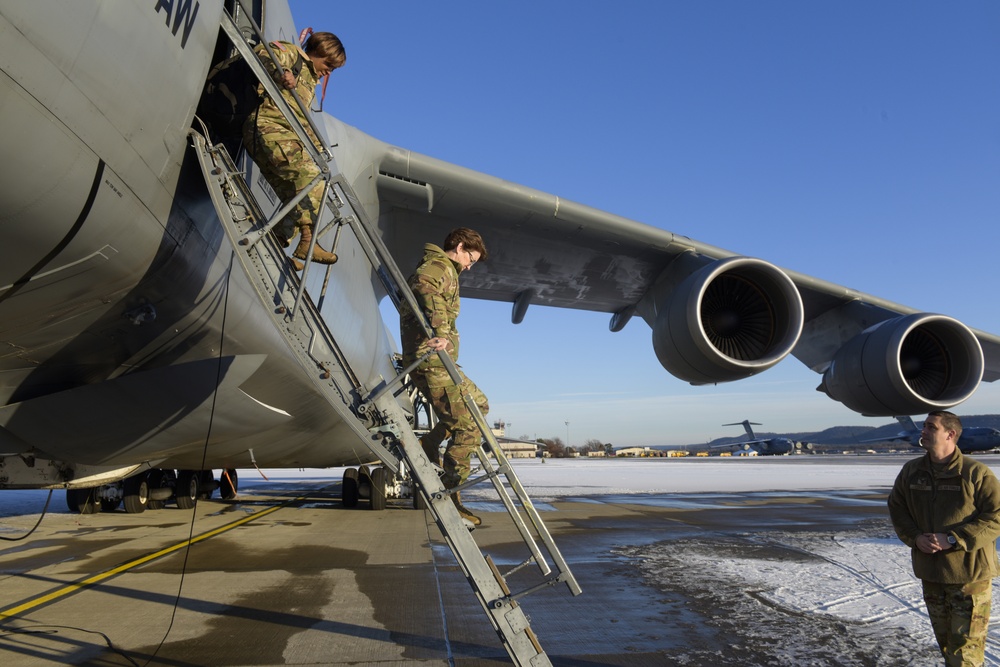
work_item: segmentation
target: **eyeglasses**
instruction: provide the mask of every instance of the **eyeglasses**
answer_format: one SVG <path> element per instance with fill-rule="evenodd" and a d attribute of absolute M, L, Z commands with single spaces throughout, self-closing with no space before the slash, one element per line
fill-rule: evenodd
<path fill-rule="evenodd" d="M 469 256 L 470 262 L 468 266 L 471 270 L 471 267 L 477 263 L 478 259 L 476 259 L 473 255 L 471 251 L 465 250 L 465 251 Z"/>

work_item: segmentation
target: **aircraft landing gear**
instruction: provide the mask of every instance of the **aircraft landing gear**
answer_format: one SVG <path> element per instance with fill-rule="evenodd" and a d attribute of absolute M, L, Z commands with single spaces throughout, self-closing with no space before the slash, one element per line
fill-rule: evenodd
<path fill-rule="evenodd" d="M 79 488 L 67 489 L 66 495 L 67 505 L 70 512 L 82 514 L 92 514 L 97 512 L 101 508 L 100 491 L 100 487 L 95 487 L 91 488 Z"/>
<path fill-rule="evenodd" d="M 148 474 L 144 472 L 140 474 L 124 480 L 124 503 L 126 512 L 131 514 L 144 512 L 149 501 L 149 493 Z"/>
<path fill-rule="evenodd" d="M 201 475 L 200 471 L 186 470 L 182 470 L 178 472 L 175 494 L 176 504 L 179 509 L 193 509 L 199 496 L 201 483 Z"/>
<path fill-rule="evenodd" d="M 238 490 L 238 478 L 236 469 L 225 469 L 220 476 L 219 484 L 220 492 L 220 497 L 224 500 L 232 500 L 236 498 Z"/>
<path fill-rule="evenodd" d="M 149 499 L 147 503 L 146 508 L 150 510 L 156 510 L 163 509 L 167 501 L 173 497 L 176 483 L 176 475 L 174 471 L 169 469 L 164 470 L 158 469 L 149 470 L 147 477 L 147 483 L 149 490 Z"/>
<path fill-rule="evenodd" d="M 386 509 L 386 484 L 387 470 L 382 466 L 378 466 L 372 470 L 369 479 L 369 489 L 370 509 L 380 511 Z"/>
<path fill-rule="evenodd" d="M 220 480 L 216 480 L 211 470 L 202 471 L 188 470 L 175 471 L 171 469 L 149 469 L 117 482 L 96 487 L 66 489 L 67 508 L 73 513 L 90 514 L 101 511 L 112 512 L 123 506 L 126 513 L 137 514 L 149 510 L 162 509 L 168 500 L 174 499 L 179 509 L 192 509 L 198 499 L 209 500 L 217 488 L 223 500 L 233 500 L 239 487 L 236 469 L 223 470 Z"/>
<path fill-rule="evenodd" d="M 350 508 L 356 507 L 360 498 L 358 476 L 358 470 L 353 468 L 348 468 L 343 472 L 342 485 L 342 502 L 345 507 Z"/>
<path fill-rule="evenodd" d="M 423 500 L 416 491 L 413 481 L 408 477 L 392 474 L 388 468 L 382 465 L 376 465 L 370 469 L 366 466 L 345 469 L 342 480 L 341 496 L 343 505 L 348 508 L 356 507 L 360 499 L 368 499 L 370 509 L 378 511 L 386 510 L 388 499 L 406 498 L 412 495 L 414 508 L 424 509 Z"/>

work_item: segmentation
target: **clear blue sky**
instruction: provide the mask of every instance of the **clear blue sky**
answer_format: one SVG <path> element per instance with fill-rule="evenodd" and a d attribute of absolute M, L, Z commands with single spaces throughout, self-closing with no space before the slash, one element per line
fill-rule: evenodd
<path fill-rule="evenodd" d="M 346 44 L 348 64 L 332 76 L 325 109 L 381 140 L 920 309 L 952 315 L 973 327 L 1000 334 L 1000 98 L 1000 4 L 993 2 L 745 2 L 344 2 L 291 0 L 297 26 L 336 32 Z M 840 424 L 879 425 L 893 420 L 862 418 L 814 390 L 821 378 L 791 358 L 752 380 L 713 387 L 691 387 L 665 373 L 653 356 L 649 328 L 638 318 L 617 335 L 607 332 L 607 315 L 532 308 L 520 326 L 510 324 L 510 305 L 464 300 L 459 326 L 463 336 L 462 365 L 492 400 L 490 418 L 506 419 L 515 434 L 568 438 L 572 445 L 594 438 L 617 445 L 684 444 L 740 432 L 720 424 L 752 418 L 765 431 L 813 430 Z M 1000 387 L 984 385 L 959 414 L 1000 413 Z"/>

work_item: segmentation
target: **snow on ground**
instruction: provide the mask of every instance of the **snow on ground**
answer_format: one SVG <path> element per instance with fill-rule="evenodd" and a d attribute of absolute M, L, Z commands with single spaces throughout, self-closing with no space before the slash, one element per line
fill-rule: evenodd
<path fill-rule="evenodd" d="M 883 500 L 902 464 L 911 457 L 799 457 L 772 459 L 667 459 L 616 461 L 559 461 L 519 466 L 518 475 L 534 498 L 638 493 L 635 502 L 706 509 L 726 506 L 738 512 L 738 500 L 781 514 L 783 496 L 793 506 L 804 497 L 827 497 L 849 514 L 851 505 L 869 507 L 868 517 L 851 526 L 818 531 L 777 524 L 764 530 L 737 525 L 731 531 L 714 526 L 683 536 L 640 545 L 623 545 L 614 552 L 636 565 L 647 585 L 660 589 L 665 597 L 701 611 L 715 632 L 729 638 L 727 646 L 693 640 L 669 651 L 677 665 L 816 665 L 868 665 L 882 667 L 937 664 L 940 659 L 922 600 L 920 583 L 912 575 L 908 548 L 895 538 Z M 1000 592 L 995 587 L 986 665 L 1000 667 Z M 663 493 L 678 495 L 664 500 Z"/>
<path fill-rule="evenodd" d="M 674 664 L 727 666 L 764 665 L 889 667 L 938 664 L 939 656 L 922 600 L 920 582 L 913 577 L 907 548 L 895 538 L 883 501 L 902 464 L 913 456 L 850 457 L 806 456 L 752 459 L 551 460 L 518 462 L 517 474 L 533 498 L 540 500 L 581 496 L 633 496 L 634 503 L 710 511 L 721 509 L 734 518 L 730 527 L 712 524 L 645 544 L 619 546 L 613 552 L 636 568 L 647 585 L 660 590 L 669 608 L 673 602 L 700 613 L 713 638 L 726 637 L 727 645 L 695 639 L 704 631 L 680 628 L 684 639 L 668 653 Z M 830 518 L 866 508 L 856 523 L 832 521 L 830 530 L 801 529 L 793 520 L 806 497 L 831 503 Z M 1000 667 L 1000 596 L 995 588 L 986 665 Z M 748 506 L 775 517 L 774 525 L 763 528 L 743 524 L 739 512 Z M 677 616 L 662 611 L 665 624 L 677 623 Z M 1000 473 L 1000 460 L 991 468 Z"/>
<path fill-rule="evenodd" d="M 626 459 L 557 459 L 514 460 L 516 472 L 530 494 L 560 497 L 595 494 L 740 492 L 781 490 L 790 491 L 832 489 L 865 489 L 891 486 L 906 457 L 876 457 L 796 456 L 792 457 L 734 457 Z"/>

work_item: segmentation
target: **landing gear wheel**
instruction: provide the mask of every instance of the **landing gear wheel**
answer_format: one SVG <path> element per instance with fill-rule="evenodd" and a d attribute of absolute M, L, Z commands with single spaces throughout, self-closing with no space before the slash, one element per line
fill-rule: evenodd
<path fill-rule="evenodd" d="M 201 471 L 184 470 L 179 472 L 175 492 L 176 502 L 179 509 L 190 509 L 194 508 L 199 495 Z"/>
<path fill-rule="evenodd" d="M 225 469 L 220 476 L 220 497 L 224 500 L 232 500 L 236 498 L 238 489 L 238 478 L 236 469 Z"/>
<path fill-rule="evenodd" d="M 353 468 L 348 468 L 343 472 L 342 489 L 342 502 L 345 507 L 350 508 L 356 507 L 360 496 L 359 492 L 358 477 L 358 470 Z"/>
<path fill-rule="evenodd" d="M 154 490 L 173 486 L 176 477 L 173 470 L 152 469 L 147 476 L 147 482 L 150 493 Z M 166 501 L 150 499 L 146 504 L 146 510 L 156 510 L 163 509 Z"/>
<path fill-rule="evenodd" d="M 97 512 L 100 507 L 99 490 L 99 486 L 94 488 L 74 489 L 67 489 L 66 496 L 67 502 L 67 506 L 70 512 L 82 514 L 92 514 Z"/>
<path fill-rule="evenodd" d="M 145 472 L 138 475 L 127 478 L 124 482 L 124 504 L 126 512 L 132 514 L 143 513 L 147 508 L 149 497 L 149 487 L 147 474 Z"/>
<path fill-rule="evenodd" d="M 370 509 L 378 511 L 386 510 L 386 470 L 383 466 L 378 466 L 371 471 L 370 478 Z"/>
<path fill-rule="evenodd" d="M 110 499 L 111 500 L 102 498 L 100 501 L 101 511 L 104 512 L 114 512 L 119 506 L 122 502 L 120 498 Z"/>

